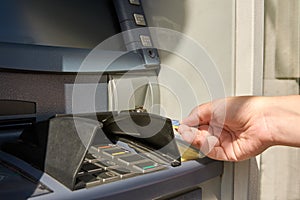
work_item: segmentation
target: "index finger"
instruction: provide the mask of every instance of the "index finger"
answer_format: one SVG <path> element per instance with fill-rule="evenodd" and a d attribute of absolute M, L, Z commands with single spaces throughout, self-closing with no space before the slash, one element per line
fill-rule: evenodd
<path fill-rule="evenodd" d="M 188 126 L 193 126 L 208 125 L 212 115 L 211 112 L 211 103 L 208 103 L 200 105 L 196 107 L 195 107 L 189 115 L 189 116 L 182 120 L 181 123 L 182 124 L 184 124 Z"/>

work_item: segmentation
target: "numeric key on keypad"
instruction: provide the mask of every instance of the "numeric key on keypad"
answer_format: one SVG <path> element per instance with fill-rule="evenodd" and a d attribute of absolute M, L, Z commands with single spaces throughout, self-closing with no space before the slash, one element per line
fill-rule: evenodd
<path fill-rule="evenodd" d="M 114 171 L 117 175 L 118 174 L 121 178 L 131 177 L 136 175 L 137 174 L 133 172 L 126 168 L 122 167 L 118 167 L 110 170 Z"/>
<path fill-rule="evenodd" d="M 96 165 L 91 163 L 84 163 L 81 168 L 83 170 L 90 173 L 93 172 L 103 171 L 104 169 L 99 166 Z"/>
<path fill-rule="evenodd" d="M 147 172 L 159 170 L 165 168 L 164 166 L 160 165 L 157 163 L 150 161 L 146 161 L 148 162 L 138 163 L 137 163 L 132 166 L 136 169 L 137 169 L 143 173 L 147 173 Z"/>
<path fill-rule="evenodd" d="M 95 163 L 95 164 L 100 166 L 104 168 L 106 170 L 109 168 L 117 165 L 114 161 L 110 160 L 101 160 Z"/>
<path fill-rule="evenodd" d="M 132 154 L 134 155 L 125 156 L 118 158 L 119 161 L 127 165 L 129 165 L 133 163 L 145 161 L 145 158 L 137 154 Z"/>
<path fill-rule="evenodd" d="M 93 176 L 89 174 L 83 176 L 81 176 L 77 178 L 77 182 L 80 184 L 82 184 L 86 186 L 86 187 L 90 187 L 101 184 L 101 181 L 94 176 Z"/>
<path fill-rule="evenodd" d="M 102 171 L 104 172 L 93 173 L 93 175 L 97 177 L 97 179 L 101 180 L 104 183 L 115 181 L 121 178 L 122 177 L 120 177 L 116 174 L 110 171 Z"/>
<path fill-rule="evenodd" d="M 121 149 L 118 148 L 114 149 L 104 150 L 103 153 L 108 156 L 112 158 L 114 158 L 118 156 L 124 155 L 129 153 L 128 151 Z"/>

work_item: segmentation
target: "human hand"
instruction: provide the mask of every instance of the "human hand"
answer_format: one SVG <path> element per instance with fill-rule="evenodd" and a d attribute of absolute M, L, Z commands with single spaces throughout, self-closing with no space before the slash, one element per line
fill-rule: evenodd
<path fill-rule="evenodd" d="M 194 108 L 190 115 L 181 122 L 178 131 L 182 136 L 182 138 L 194 146 L 200 149 L 207 156 L 214 159 L 228 161 L 239 161 L 244 160 L 259 154 L 269 147 L 275 144 L 275 142 L 272 134 L 273 126 L 270 126 L 270 119 L 266 116 L 270 116 L 265 111 L 269 104 L 269 99 L 266 97 L 232 97 L 223 99 L 204 104 Z"/>

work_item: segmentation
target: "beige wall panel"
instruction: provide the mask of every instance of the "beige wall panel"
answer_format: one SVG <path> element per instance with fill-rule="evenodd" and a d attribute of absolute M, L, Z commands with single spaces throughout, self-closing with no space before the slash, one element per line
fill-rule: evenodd
<path fill-rule="evenodd" d="M 264 95 L 269 96 L 279 96 L 284 95 L 299 94 L 299 84 L 295 78 L 299 77 L 299 6 L 300 2 L 297 0 L 265 0 L 265 37 L 264 88 Z M 260 200 L 268 200 L 287 199 L 292 200 L 300 199 L 300 178 L 299 174 L 300 158 L 300 150 L 297 148 L 283 147 L 272 147 L 263 153 L 261 157 L 261 175 Z"/>
<path fill-rule="evenodd" d="M 277 200 L 281 199 L 290 200 L 298 200 L 300 197 L 300 177 L 299 173 L 300 159 L 300 148 L 280 147 L 272 147 L 263 153 L 262 157 L 261 168 L 262 175 L 261 180 L 261 200 Z"/>
<path fill-rule="evenodd" d="M 277 0 L 277 6 L 275 10 L 274 8 L 275 14 L 275 18 L 276 36 L 276 65 L 275 69 L 277 78 L 296 78 L 300 77 L 299 66 L 299 46 L 300 42 L 299 37 L 299 25 L 300 21 L 299 20 L 300 14 L 299 10 L 300 4 L 299 0 Z"/>

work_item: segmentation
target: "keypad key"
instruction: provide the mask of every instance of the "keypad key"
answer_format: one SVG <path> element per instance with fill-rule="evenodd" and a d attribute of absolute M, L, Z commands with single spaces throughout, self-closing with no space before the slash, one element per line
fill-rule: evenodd
<path fill-rule="evenodd" d="M 117 174 L 122 178 L 135 176 L 137 174 L 135 173 L 134 173 L 128 169 L 123 167 L 118 167 L 110 170 L 114 171 L 116 174 Z"/>
<path fill-rule="evenodd" d="M 133 155 L 126 156 L 118 158 L 119 161 L 126 164 L 127 165 L 129 165 L 133 163 L 140 162 L 144 160 L 145 160 L 145 158 L 137 154 L 133 154 Z"/>
<path fill-rule="evenodd" d="M 108 149 L 116 147 L 116 145 L 109 145 L 111 144 L 104 145 L 100 144 L 102 145 L 92 145 L 94 146 L 90 147 L 90 150 L 94 153 L 98 152 L 96 153 L 98 153 L 105 149 Z"/>
<path fill-rule="evenodd" d="M 92 155 L 93 154 L 87 153 L 85 157 L 87 159 L 97 159 Z"/>
<path fill-rule="evenodd" d="M 91 163 L 84 163 L 81 168 L 83 170 L 90 173 L 90 172 L 103 171 L 103 167 L 102 169 L 101 167 Z"/>
<path fill-rule="evenodd" d="M 104 168 L 105 169 L 109 168 L 110 167 L 116 166 L 117 164 L 111 160 L 101 160 L 95 163 L 95 164 Z"/>
<path fill-rule="evenodd" d="M 140 35 L 140 39 L 143 46 L 146 47 L 152 47 L 152 42 L 150 36 L 144 35 Z"/>
<path fill-rule="evenodd" d="M 82 176 L 81 176 L 77 178 L 77 181 L 80 182 L 85 183 L 86 187 L 90 187 L 101 184 L 101 181 L 94 176 L 93 176 L 89 174 L 86 175 Z"/>
<path fill-rule="evenodd" d="M 111 157 L 112 158 L 113 158 L 117 156 L 125 155 L 125 154 L 129 153 L 129 152 L 119 148 L 113 148 L 115 149 L 104 150 L 103 153 Z"/>
<path fill-rule="evenodd" d="M 77 174 L 77 176 L 79 176 L 84 175 L 85 171 L 81 168 Z"/>
<path fill-rule="evenodd" d="M 137 13 L 133 14 L 136 25 L 145 26 L 146 26 L 146 23 L 144 15 L 140 14 L 135 14 Z"/>
<path fill-rule="evenodd" d="M 117 146 L 115 145 L 101 145 L 96 148 L 101 149 L 103 150 L 104 149 L 109 149 Z"/>
<path fill-rule="evenodd" d="M 90 163 L 96 162 L 97 161 L 96 157 L 95 157 L 91 154 L 88 153 L 85 157 L 85 161 L 86 161 Z"/>
<path fill-rule="evenodd" d="M 93 174 L 93 176 L 95 176 L 104 183 L 115 181 L 121 178 L 116 174 L 110 171 L 104 171 L 102 172 L 98 172 Z"/>
<path fill-rule="evenodd" d="M 149 171 L 158 170 L 156 169 L 158 165 L 158 164 L 154 162 L 150 161 L 146 161 L 148 162 L 138 163 L 134 164 L 133 167 L 144 173 L 148 172 Z"/>
<path fill-rule="evenodd" d="M 129 0 L 130 4 L 135 5 L 141 5 L 140 2 L 140 0 Z"/>

